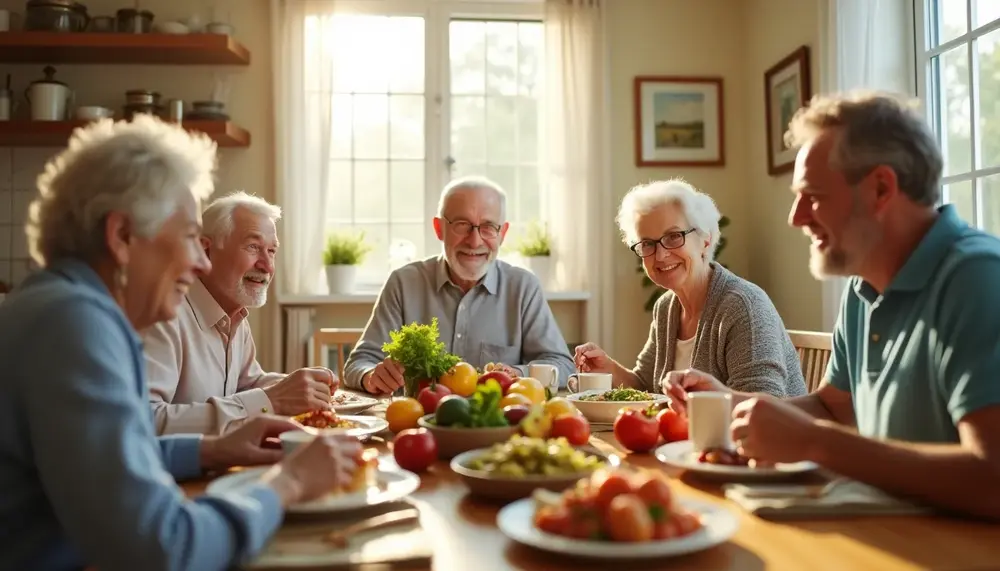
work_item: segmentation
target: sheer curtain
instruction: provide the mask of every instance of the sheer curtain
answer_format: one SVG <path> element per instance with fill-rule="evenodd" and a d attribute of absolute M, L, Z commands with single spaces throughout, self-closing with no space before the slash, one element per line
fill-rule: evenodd
<path fill-rule="evenodd" d="M 603 7 L 600 0 L 544 0 L 545 50 L 542 149 L 542 184 L 546 191 L 557 279 L 563 290 L 590 291 L 584 335 L 607 349 L 611 341 L 611 298 L 613 294 L 613 270 L 610 259 L 613 242 L 613 203 L 607 179 L 607 106 Z"/>
<path fill-rule="evenodd" d="M 284 211 L 280 229 L 281 253 L 279 257 L 278 294 L 326 294 L 326 283 L 323 277 L 322 251 L 324 246 L 331 133 L 331 97 L 321 95 L 331 93 L 333 54 L 329 33 L 325 33 L 332 9 L 330 1 L 323 3 L 323 13 L 310 8 L 314 3 L 299 0 L 271 0 L 274 117 L 277 199 Z"/>
<path fill-rule="evenodd" d="M 913 17 L 906 0 L 826 0 L 821 4 L 820 19 L 821 60 L 820 92 L 827 93 L 863 89 L 873 89 L 915 95 L 915 81 L 913 77 Z M 823 282 L 823 323 L 825 331 L 831 330 L 836 321 L 842 296 L 847 280 L 843 278 L 829 278 Z"/>

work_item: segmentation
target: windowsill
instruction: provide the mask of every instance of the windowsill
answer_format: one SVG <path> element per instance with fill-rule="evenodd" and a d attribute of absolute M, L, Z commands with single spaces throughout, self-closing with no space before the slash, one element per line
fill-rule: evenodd
<path fill-rule="evenodd" d="M 342 294 L 290 295 L 278 295 L 279 304 L 285 306 L 304 306 L 348 304 L 374 304 L 378 296 L 378 291 L 363 291 L 358 293 Z M 581 302 L 589 300 L 591 296 L 590 292 L 584 291 L 554 291 L 545 293 L 546 300 L 552 302 Z"/>

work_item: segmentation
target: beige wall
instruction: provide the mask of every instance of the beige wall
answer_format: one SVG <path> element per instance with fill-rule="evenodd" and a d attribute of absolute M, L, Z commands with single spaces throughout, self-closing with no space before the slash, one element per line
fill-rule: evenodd
<path fill-rule="evenodd" d="M 755 281 L 767 290 L 790 327 L 820 328 L 820 287 L 806 272 L 807 247 L 803 238 L 784 223 L 790 199 L 787 176 L 771 178 L 765 170 L 762 72 L 802 43 L 817 48 L 817 0 L 615 0 L 607 3 L 611 87 L 611 182 L 616 201 L 635 183 L 678 175 L 711 194 L 733 222 L 728 231 L 730 242 L 722 259 L 737 273 Z M 155 88 L 168 97 L 203 100 L 211 94 L 214 72 L 224 72 L 230 79 L 229 108 L 233 118 L 252 132 L 253 144 L 248 150 L 222 150 L 218 187 L 222 192 L 240 188 L 274 199 L 270 37 L 267 0 L 241 0 L 230 16 L 238 37 L 253 54 L 249 68 L 211 68 L 164 66 L 57 65 L 57 76 L 76 90 L 80 104 L 101 104 L 120 108 L 127 88 Z M 675 75 L 720 76 L 724 79 L 726 166 L 705 168 L 637 168 L 634 163 L 632 78 L 637 75 Z M 650 316 L 641 308 L 647 292 L 641 290 L 633 255 L 619 244 L 615 249 L 617 339 L 611 354 L 629 364 L 645 340 Z M 0 231 L 16 240 L 24 215 L 16 210 L 32 193 L 34 177 L 54 150 L 0 149 L 0 205 L 7 199 L 13 210 L 6 221 L 0 208 Z M 251 321 L 265 367 L 279 367 L 275 347 L 280 327 L 275 304 L 252 314 Z M 204 20 L 212 18 L 211 2 L 205 0 L 145 0 L 142 5 L 161 19 L 184 18 L 196 13 Z M 325 310 L 320 317 L 323 325 L 361 325 L 368 318 L 369 307 L 357 306 Z M 554 309 L 569 341 L 574 341 L 580 324 L 575 304 L 557 304 Z M 23 241 L 11 245 L 6 259 L 0 239 L 0 281 L 24 263 Z M 41 65 L 10 67 L 16 91 L 41 75 Z M 88 0 L 91 14 L 111 14 L 124 4 L 115 0 Z M 0 0 L 0 6 L 19 12 L 24 8 L 21 0 Z"/>

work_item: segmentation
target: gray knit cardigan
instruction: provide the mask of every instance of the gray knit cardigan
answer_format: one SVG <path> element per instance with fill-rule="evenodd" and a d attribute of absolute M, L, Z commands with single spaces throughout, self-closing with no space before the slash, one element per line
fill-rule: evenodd
<path fill-rule="evenodd" d="M 808 394 L 797 352 L 774 305 L 764 291 L 756 285 L 735 275 L 714 261 L 708 294 L 696 331 L 691 367 L 711 374 L 734 391 L 763 393 L 783 398 Z M 674 292 L 667 291 L 655 304 L 648 340 L 638 356 L 634 371 L 645 390 L 660 392 L 662 378 L 674 368 L 674 356 L 682 308 Z"/>

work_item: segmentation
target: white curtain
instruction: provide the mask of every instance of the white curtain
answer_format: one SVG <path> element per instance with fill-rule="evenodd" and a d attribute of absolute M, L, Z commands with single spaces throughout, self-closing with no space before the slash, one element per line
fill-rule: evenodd
<path fill-rule="evenodd" d="M 330 17 L 310 9 L 311 3 L 301 0 L 271 0 L 271 11 L 277 201 L 283 209 L 283 219 L 280 225 L 281 254 L 279 258 L 279 294 L 326 294 L 322 259 L 328 186 L 331 131 L 331 96 L 331 88 L 333 53 L 330 44 L 331 33 L 324 33 Z M 326 1 L 323 12 L 329 13 L 332 9 L 330 3 Z"/>
<path fill-rule="evenodd" d="M 603 9 L 600 0 L 545 0 L 544 23 L 545 27 L 542 150 L 542 183 L 546 193 L 557 280 L 563 290 L 590 291 L 585 329 L 586 340 L 593 340 L 609 350 L 613 285 L 613 270 L 610 257 L 614 237 L 612 193 L 606 177 L 607 105 Z"/>
<path fill-rule="evenodd" d="M 825 0 L 821 5 L 820 16 L 821 66 L 820 91 L 826 93 L 847 91 L 855 89 L 874 89 L 915 95 L 915 82 L 912 76 L 913 62 L 913 25 L 912 14 L 907 5 L 910 0 Z M 830 278 L 823 282 L 823 324 L 825 330 L 831 330 L 836 321 L 842 296 L 847 280 L 843 278 Z"/>

